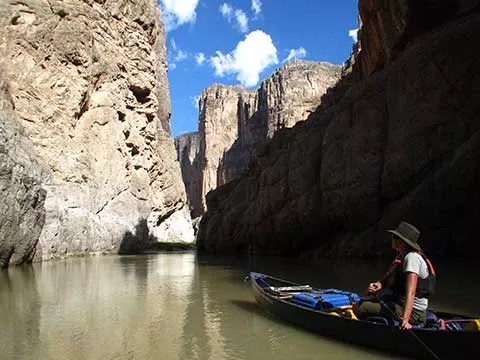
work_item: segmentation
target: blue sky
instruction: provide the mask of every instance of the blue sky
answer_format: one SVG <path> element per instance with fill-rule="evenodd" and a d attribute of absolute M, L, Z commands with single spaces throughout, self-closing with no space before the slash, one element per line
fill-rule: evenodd
<path fill-rule="evenodd" d="M 174 137 L 186 132 L 196 131 L 198 127 L 198 116 L 197 99 L 202 90 L 215 82 L 233 85 L 238 84 L 254 89 L 278 67 L 293 58 L 342 64 L 347 58 L 354 42 L 355 30 L 358 26 L 357 8 L 358 0 L 159 0 L 167 30 L 167 51 L 169 67 L 168 75 L 170 86 L 172 109 L 171 128 Z"/>

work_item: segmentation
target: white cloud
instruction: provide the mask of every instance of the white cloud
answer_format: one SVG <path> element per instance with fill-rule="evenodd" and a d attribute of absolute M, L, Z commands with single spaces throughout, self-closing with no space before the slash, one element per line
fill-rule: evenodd
<path fill-rule="evenodd" d="M 285 62 L 289 61 L 293 59 L 297 59 L 304 58 L 305 57 L 307 53 L 305 49 L 302 47 L 297 48 L 299 49 L 291 49 L 288 55 L 283 61 L 284 62 Z"/>
<path fill-rule="evenodd" d="M 185 51 L 178 47 L 174 39 L 172 38 L 170 42 L 171 47 L 170 45 L 171 50 L 169 53 L 170 58 L 177 62 L 179 62 L 187 59 L 189 56 L 188 52 Z"/>
<path fill-rule="evenodd" d="M 228 18 L 226 19 L 230 20 L 233 12 L 233 10 L 232 6 L 227 3 L 223 3 L 220 7 L 219 9 L 223 17 Z"/>
<path fill-rule="evenodd" d="M 205 53 L 199 52 L 201 53 L 197 53 L 195 57 L 196 62 L 198 65 L 202 65 L 205 62 L 206 58 L 204 54 Z"/>
<path fill-rule="evenodd" d="M 357 29 L 353 29 L 349 30 L 348 35 L 355 41 L 353 42 L 357 42 L 358 28 Z"/>
<path fill-rule="evenodd" d="M 222 16 L 230 23 L 234 17 L 236 23 L 236 27 L 242 32 L 245 33 L 248 31 L 248 18 L 244 11 L 240 9 L 234 9 L 229 3 L 224 3 L 220 6 L 219 10 Z"/>
<path fill-rule="evenodd" d="M 256 85 L 259 80 L 260 73 L 268 67 L 278 63 L 277 50 L 272 41 L 271 37 L 259 29 L 248 34 L 243 41 L 240 41 L 235 49 L 231 53 L 225 54 L 216 50 L 216 55 L 210 58 L 211 64 L 215 69 L 215 75 L 222 77 L 229 74 L 237 74 L 237 80 L 245 86 L 250 87 Z"/>
<path fill-rule="evenodd" d="M 177 62 L 180 62 L 185 60 L 189 58 L 189 54 L 185 51 L 178 47 L 174 39 L 172 38 L 170 42 L 170 48 L 168 52 L 168 56 L 169 68 L 170 70 L 174 70 L 177 66 Z"/>
<path fill-rule="evenodd" d="M 179 62 L 184 60 L 188 58 L 188 56 L 187 52 L 183 51 L 184 50 L 179 49 L 174 56 L 174 61 L 175 61 Z"/>
<path fill-rule="evenodd" d="M 199 105 L 200 95 L 196 95 L 198 96 L 192 96 L 191 99 L 193 104 L 196 109 L 200 108 L 199 107 Z"/>
<path fill-rule="evenodd" d="M 248 18 L 247 16 L 242 10 L 238 9 L 236 10 L 235 11 L 235 17 L 240 30 L 242 33 L 246 33 L 248 30 Z"/>
<path fill-rule="evenodd" d="M 196 18 L 196 8 L 198 4 L 199 0 L 161 0 L 163 16 L 164 18 L 166 29 L 167 31 L 171 31 L 180 26 L 187 23 L 194 23 Z"/>
<path fill-rule="evenodd" d="M 256 16 L 260 15 L 261 9 L 262 4 L 260 0 L 252 0 L 251 4 L 251 8 L 255 15 Z"/>

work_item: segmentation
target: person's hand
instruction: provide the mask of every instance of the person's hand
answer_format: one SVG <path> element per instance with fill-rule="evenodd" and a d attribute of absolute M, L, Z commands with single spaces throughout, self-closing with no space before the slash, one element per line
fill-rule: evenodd
<path fill-rule="evenodd" d="M 409 320 L 403 319 L 402 320 L 402 324 L 401 322 L 400 329 L 403 330 L 409 330 L 413 327 L 412 326 L 408 321 Z"/>
<path fill-rule="evenodd" d="M 375 282 L 371 283 L 370 283 L 367 290 L 369 294 L 370 293 L 375 293 L 381 290 L 382 289 L 382 285 L 380 281 Z"/>

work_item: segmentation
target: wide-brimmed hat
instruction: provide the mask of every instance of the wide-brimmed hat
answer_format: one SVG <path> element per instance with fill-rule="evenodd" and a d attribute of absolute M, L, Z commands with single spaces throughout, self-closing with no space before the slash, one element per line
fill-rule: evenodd
<path fill-rule="evenodd" d="M 418 239 L 420 234 L 420 232 L 417 228 L 410 224 L 406 222 L 401 222 L 397 228 L 393 230 L 387 230 L 387 232 L 392 233 L 413 248 L 420 251 L 422 250 L 418 243 Z"/>

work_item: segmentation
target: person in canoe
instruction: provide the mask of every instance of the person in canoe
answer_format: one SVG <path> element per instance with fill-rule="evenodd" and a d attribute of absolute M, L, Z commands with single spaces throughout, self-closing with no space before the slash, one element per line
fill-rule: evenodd
<path fill-rule="evenodd" d="M 359 303 L 355 308 L 357 316 L 364 319 L 370 316 L 381 316 L 386 318 L 392 323 L 394 319 L 399 322 L 400 328 L 406 330 L 412 329 L 412 325 L 417 325 L 425 322 L 428 305 L 428 299 L 434 292 L 436 277 L 435 271 L 431 263 L 424 254 L 418 243 L 420 232 L 416 227 L 406 222 L 401 222 L 395 230 L 387 230 L 392 236 L 392 247 L 398 254 L 382 279 L 369 284 L 367 293 L 374 294 L 370 298 Z M 379 297 L 375 295 L 380 291 L 387 288 L 391 290 L 391 294 Z"/>

